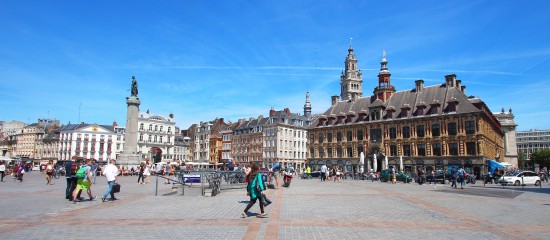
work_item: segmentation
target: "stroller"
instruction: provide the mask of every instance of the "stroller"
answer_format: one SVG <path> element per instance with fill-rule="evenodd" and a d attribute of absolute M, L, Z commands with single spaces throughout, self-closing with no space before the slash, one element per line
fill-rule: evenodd
<path fill-rule="evenodd" d="M 283 187 L 287 187 L 287 188 L 289 187 L 293 176 L 292 177 L 292 173 L 286 172 L 284 172 L 283 181 L 284 179 Z"/>

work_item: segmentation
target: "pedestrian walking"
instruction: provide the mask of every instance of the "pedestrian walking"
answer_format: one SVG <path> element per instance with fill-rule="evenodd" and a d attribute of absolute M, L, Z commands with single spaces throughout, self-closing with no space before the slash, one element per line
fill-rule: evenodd
<path fill-rule="evenodd" d="M 170 176 L 171 166 L 169 162 L 167 162 L 164 166 L 165 183 L 166 184 L 170 184 L 170 180 L 169 178 Z"/>
<path fill-rule="evenodd" d="M 52 176 L 54 172 L 54 167 L 53 160 L 49 160 L 46 166 L 45 171 L 46 178 L 47 182 L 47 185 L 49 185 L 51 184 Z"/>
<path fill-rule="evenodd" d="M 451 179 L 452 183 L 451 184 L 451 188 L 457 188 L 457 182 L 458 172 L 455 166 L 453 166 L 451 170 Z"/>
<path fill-rule="evenodd" d="M 92 180 L 91 167 L 91 162 L 90 158 L 85 160 L 85 165 L 80 168 L 77 172 L 76 177 L 78 178 L 77 182 L 77 186 L 74 192 L 73 193 L 73 203 L 77 204 L 78 198 L 77 196 L 81 190 L 86 190 L 87 193 L 90 201 L 93 201 L 96 197 L 92 195 L 91 186 L 94 184 L 90 181 Z"/>
<path fill-rule="evenodd" d="M 461 189 L 464 189 L 465 181 L 466 183 L 465 178 L 465 172 L 461 166 L 458 170 L 458 179 L 461 185 Z"/>
<path fill-rule="evenodd" d="M 391 182 L 392 184 L 396 184 L 396 168 L 393 166 L 392 165 L 390 170 L 391 172 Z"/>
<path fill-rule="evenodd" d="M 312 178 L 311 175 L 311 167 L 308 165 L 306 168 L 306 179 L 310 179 Z"/>
<path fill-rule="evenodd" d="M 102 175 L 105 176 L 108 184 L 108 187 L 101 199 L 102 199 L 102 202 L 106 202 L 106 199 L 109 194 L 111 197 L 111 201 L 117 200 L 114 195 L 113 186 L 118 183 L 117 178 L 118 174 L 119 174 L 118 170 L 116 166 L 116 160 L 112 159 L 111 159 L 109 164 L 103 168 L 103 170 Z M 143 174 L 141 174 L 142 180 L 143 182 Z"/>
<path fill-rule="evenodd" d="M 260 217 L 266 217 L 266 213 L 264 211 L 264 207 L 263 202 L 261 198 L 262 191 L 266 189 L 264 184 L 262 178 L 259 168 L 256 164 L 252 164 L 251 171 L 249 174 L 249 183 L 247 187 L 247 191 L 249 192 L 250 197 L 250 201 L 244 210 L 241 214 L 242 218 L 246 218 L 248 215 L 248 211 L 257 201 L 259 198 L 260 213 Z"/>
<path fill-rule="evenodd" d="M 70 201 L 74 200 L 73 199 L 72 194 L 74 191 L 76 187 L 77 181 L 76 174 L 77 168 L 77 164 L 76 162 L 77 158 L 76 156 L 72 156 L 70 161 L 65 164 L 65 173 L 67 186 L 66 187 L 66 198 Z"/>
<path fill-rule="evenodd" d="M 3 180 L 5 175 L 6 169 L 6 167 L 4 161 L 0 161 L 0 181 L 4 182 L 3 181 L 5 180 Z"/>
<path fill-rule="evenodd" d="M 95 159 L 92 159 L 91 168 L 93 181 L 91 182 L 94 184 L 96 184 L 96 177 L 99 165 Z"/>
<path fill-rule="evenodd" d="M 144 184 L 144 175 L 145 167 L 145 163 L 142 162 L 139 167 L 138 180 L 137 179 L 138 184 Z M 141 179 L 141 183 L 140 181 Z"/>
<path fill-rule="evenodd" d="M 150 180 L 151 172 L 151 168 L 149 160 L 146 160 L 145 169 L 143 174 L 147 181 L 146 182 L 146 183 L 150 183 L 151 182 Z"/>
<path fill-rule="evenodd" d="M 322 164 L 321 170 L 321 174 L 320 172 L 321 177 L 321 181 L 326 181 L 326 174 L 328 171 L 326 164 L 324 164 L 323 166 Z"/>
<path fill-rule="evenodd" d="M 334 166 L 334 169 L 333 167 L 335 174 L 335 176 L 333 182 L 337 182 L 336 181 L 340 182 L 341 174 L 342 174 L 338 166 Z"/>

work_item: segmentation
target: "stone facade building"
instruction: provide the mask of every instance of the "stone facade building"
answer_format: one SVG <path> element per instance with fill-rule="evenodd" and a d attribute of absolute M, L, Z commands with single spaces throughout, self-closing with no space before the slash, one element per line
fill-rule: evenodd
<path fill-rule="evenodd" d="M 307 128 L 310 124 L 309 119 L 302 115 L 291 113 L 289 109 L 287 107 L 282 111 L 276 111 L 271 108 L 269 119 L 263 127 L 263 160 L 262 165 L 270 169 L 276 161 L 282 162 L 284 166 L 291 165 L 296 168 L 301 169 L 305 167 L 305 163 L 307 151 Z M 307 95 L 307 100 L 309 100 L 309 92 Z"/>
<path fill-rule="evenodd" d="M 501 125 L 501 130 L 504 134 L 504 138 L 505 154 L 503 157 L 503 161 L 510 164 L 511 166 L 518 167 L 518 151 L 516 139 L 516 128 L 517 126 L 514 121 L 514 115 L 511 108 L 506 113 L 503 107 L 500 113 L 492 113 L 499 121 Z"/>
<path fill-rule="evenodd" d="M 262 161 L 263 151 L 263 126 L 270 120 L 261 115 L 256 119 L 252 117 L 248 120 L 242 119 L 238 120 L 238 126 L 234 130 L 232 136 L 232 154 L 236 163 L 246 165 L 251 161 L 252 161 L 261 166 L 264 166 Z"/>
<path fill-rule="evenodd" d="M 379 171 L 386 156 L 390 165 L 398 166 L 402 157 L 406 173 L 416 171 L 419 166 L 444 170 L 451 165 L 462 165 L 468 172 L 473 172 L 478 176 L 486 171 L 485 167 L 488 159 L 503 160 L 496 157 L 504 155 L 504 137 L 498 121 L 481 99 L 466 96 L 465 89 L 455 75 L 447 75 L 443 84 L 425 87 L 423 80 L 417 80 L 414 88 L 397 92 L 391 82 L 391 76 L 385 54 L 382 59 L 377 84 L 371 96 L 362 97 L 362 75 L 357 66 L 357 62 L 351 45 L 345 61 L 345 68 L 341 78 L 341 102 L 337 95 L 332 97 L 332 106 L 316 119 L 308 130 L 309 140 L 308 163 L 316 169 L 325 164 L 330 166 L 337 165 L 349 172 L 358 171 L 359 157 L 362 151 L 370 164 L 364 169 L 372 169 L 375 154 Z"/>
<path fill-rule="evenodd" d="M 227 164 L 231 158 L 232 159 L 233 159 L 232 146 L 233 133 L 234 129 L 238 126 L 238 123 L 228 123 L 228 125 L 226 129 L 219 132 L 222 136 L 222 160 L 221 158 L 222 163 Z"/>
<path fill-rule="evenodd" d="M 201 122 L 197 125 L 191 128 L 194 130 L 193 137 L 193 144 L 192 148 L 193 152 L 193 159 L 190 161 L 194 163 L 207 164 L 215 164 L 221 162 L 222 137 L 220 132 L 227 127 L 227 125 L 222 118 L 211 121 L 205 122 Z"/>
<path fill-rule="evenodd" d="M 137 153 L 141 155 L 142 159 L 150 158 L 152 162 L 171 161 L 174 159 L 174 151 L 175 137 L 177 132 L 173 113 L 166 116 L 152 114 L 148 111 L 139 113 L 138 120 L 137 145 L 138 149 Z"/>
<path fill-rule="evenodd" d="M 233 131 L 232 136 L 232 154 L 237 163 L 242 164 L 247 164 L 250 160 L 265 168 L 271 168 L 274 162 L 278 161 L 282 162 L 285 166 L 291 165 L 298 168 L 304 168 L 307 151 L 307 132 L 306 128 L 310 125 L 309 119 L 302 115 L 290 112 L 290 109 L 286 108 L 281 111 L 270 110 L 270 115 L 266 118 L 260 115 L 257 119 L 251 118 L 247 121 L 244 119 L 239 120 L 238 125 Z M 306 106 L 304 111 L 307 112 Z"/>

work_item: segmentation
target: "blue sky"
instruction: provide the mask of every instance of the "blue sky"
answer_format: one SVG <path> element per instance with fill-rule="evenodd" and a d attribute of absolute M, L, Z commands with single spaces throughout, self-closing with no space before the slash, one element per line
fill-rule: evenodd
<path fill-rule="evenodd" d="M 268 114 L 270 107 L 280 110 L 287 107 L 302 114 L 306 92 L 309 88 L 314 113 L 324 112 L 330 106 L 330 96 L 339 94 L 339 77 L 351 38 L 363 75 L 363 95 L 370 95 L 377 82 L 377 77 L 382 51 L 386 50 L 393 84 L 399 90 L 413 88 L 415 79 L 424 79 L 427 86 L 444 83 L 444 75 L 455 73 L 467 88 L 467 94 L 479 97 L 496 113 L 503 107 L 513 109 L 519 130 L 549 129 L 550 109 L 547 105 L 550 91 L 550 1 L 294 1 L 23 1 L 0 1 L 0 120 L 32 122 L 47 117 L 59 119 L 63 123 L 80 121 L 89 123 L 110 124 L 115 120 L 124 126 L 126 114 L 125 97 L 129 95 L 131 76 L 136 76 L 139 84 L 140 110 L 163 115 L 174 113 L 178 126 L 186 130 L 191 124 L 222 117 L 231 121 Z"/>

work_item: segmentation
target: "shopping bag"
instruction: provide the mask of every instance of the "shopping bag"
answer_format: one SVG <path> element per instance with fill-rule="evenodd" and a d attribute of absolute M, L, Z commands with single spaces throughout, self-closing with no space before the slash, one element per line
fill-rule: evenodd
<path fill-rule="evenodd" d="M 261 193 L 261 200 L 264 206 L 267 206 L 271 204 L 272 202 L 272 201 L 268 199 L 266 195 L 263 193 Z"/>
<path fill-rule="evenodd" d="M 114 192 L 112 193 L 116 193 L 120 192 L 120 186 L 121 188 L 120 184 L 116 183 L 113 187 L 112 191 Z"/>

